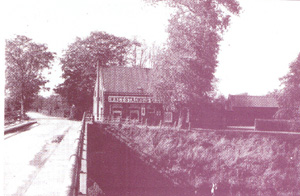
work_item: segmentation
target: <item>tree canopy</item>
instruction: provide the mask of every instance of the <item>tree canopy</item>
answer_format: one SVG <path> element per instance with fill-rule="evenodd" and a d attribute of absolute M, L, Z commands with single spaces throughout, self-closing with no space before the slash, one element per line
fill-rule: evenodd
<path fill-rule="evenodd" d="M 278 92 L 277 91 L 277 96 L 279 105 L 279 109 L 276 115 L 277 118 L 290 119 L 300 119 L 300 52 L 298 56 L 289 66 L 290 69 L 287 75 L 282 78 L 281 77 L 281 82 L 284 87 L 283 89 Z"/>
<path fill-rule="evenodd" d="M 29 37 L 17 35 L 14 39 L 6 40 L 5 57 L 5 62 L 6 68 L 5 72 L 6 78 L 6 97 L 9 97 L 15 103 L 17 103 L 17 109 L 21 109 L 22 116 L 24 115 L 24 111 L 29 108 L 30 104 L 31 104 L 41 88 L 44 86 L 47 81 L 42 75 L 42 71 L 47 68 L 50 68 L 52 62 L 54 58 L 54 53 L 50 52 L 45 44 L 38 44 L 34 42 Z"/>
<path fill-rule="evenodd" d="M 92 108 L 92 102 L 94 87 L 96 76 L 96 68 L 97 64 L 100 66 L 125 66 L 128 62 L 128 55 L 132 49 L 134 43 L 127 38 L 119 37 L 103 32 L 92 32 L 87 38 L 77 38 L 75 42 L 69 45 L 67 50 L 64 52 L 63 56 L 60 60 L 62 66 L 64 82 L 57 87 L 56 92 L 65 97 L 70 105 L 75 105 L 77 112 L 78 119 L 82 113 Z"/>
<path fill-rule="evenodd" d="M 176 10 L 169 22 L 168 32 L 169 36 L 166 46 L 156 58 L 155 64 L 154 87 L 156 93 L 163 100 L 174 108 L 179 108 L 183 105 L 189 108 L 199 111 L 199 107 L 210 102 L 214 89 L 214 83 L 215 79 L 214 74 L 218 63 L 217 58 L 219 50 L 219 43 L 222 39 L 222 35 L 228 26 L 231 14 L 238 14 L 240 10 L 239 3 L 235 0 L 169 0 L 165 1 Z M 151 2 L 159 2 L 164 0 L 152 0 Z"/>

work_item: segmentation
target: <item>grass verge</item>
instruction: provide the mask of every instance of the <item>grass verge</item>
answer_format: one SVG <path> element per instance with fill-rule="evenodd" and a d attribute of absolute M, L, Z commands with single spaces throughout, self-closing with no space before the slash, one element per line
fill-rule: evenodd
<path fill-rule="evenodd" d="M 139 152 L 145 158 L 152 161 L 161 172 L 173 179 L 174 183 L 181 184 L 185 183 L 190 185 L 195 189 L 195 193 L 200 192 L 203 186 L 215 187 L 216 191 L 226 195 L 300 195 L 300 137 L 287 135 L 283 136 L 254 133 L 237 133 L 193 130 L 189 131 L 185 130 L 176 130 L 168 128 L 134 126 L 130 125 L 116 126 L 109 125 L 106 130 L 116 135 L 129 146 Z"/>

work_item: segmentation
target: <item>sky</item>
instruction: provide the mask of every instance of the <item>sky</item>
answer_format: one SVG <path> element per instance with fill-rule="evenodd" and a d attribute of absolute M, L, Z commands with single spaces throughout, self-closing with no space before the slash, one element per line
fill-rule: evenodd
<path fill-rule="evenodd" d="M 252 0 L 241 0 L 240 3 L 243 9 L 239 17 L 233 17 L 228 32 L 225 33 L 218 58 L 219 64 L 215 77 L 219 78 L 219 89 L 224 95 L 232 94 L 247 93 L 251 95 L 264 95 L 276 89 L 281 88 L 279 78 L 283 77 L 289 70 L 289 64 L 294 61 L 300 52 L 300 1 Z"/>
<path fill-rule="evenodd" d="M 168 36 L 166 31 L 171 11 L 164 6 L 160 5 L 154 7 L 141 0 L 48 0 L 11 0 L 5 2 L 1 9 L 3 27 L 1 31 L 1 38 L 10 39 L 18 35 L 24 35 L 31 38 L 38 43 L 48 44 L 49 50 L 57 53 L 57 57 L 49 76 L 50 82 L 46 85 L 51 88 L 62 82 L 59 60 L 65 49 L 78 37 L 82 38 L 86 37 L 93 31 L 104 31 L 108 33 L 132 39 L 136 37 L 150 45 L 154 42 L 159 45 L 165 42 Z M 223 95 L 246 93 L 253 95 L 264 95 L 280 86 L 279 78 L 285 75 L 288 71 L 289 63 L 295 59 L 300 51 L 300 1 L 262 0 L 239 0 L 243 9 L 239 16 L 234 16 L 221 44 L 220 51 L 218 58 L 219 64 L 216 73 L 218 80 L 218 91 Z M 49 96 L 52 92 L 42 93 Z"/>

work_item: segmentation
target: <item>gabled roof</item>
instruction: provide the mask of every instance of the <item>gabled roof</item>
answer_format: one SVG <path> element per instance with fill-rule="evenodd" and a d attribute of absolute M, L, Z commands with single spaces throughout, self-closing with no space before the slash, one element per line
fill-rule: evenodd
<path fill-rule="evenodd" d="M 150 89 L 150 85 L 151 69 L 147 68 L 127 67 L 116 66 L 113 66 L 109 67 L 105 67 L 101 68 L 102 75 L 101 73 L 100 80 L 102 76 L 103 85 L 105 92 L 119 93 L 138 94 L 150 94 L 149 89 Z"/>
<path fill-rule="evenodd" d="M 229 108 L 236 107 L 255 107 L 272 108 L 276 108 L 278 107 L 278 103 L 276 99 L 274 97 L 268 96 L 258 96 L 240 95 L 229 95 L 228 100 Z"/>

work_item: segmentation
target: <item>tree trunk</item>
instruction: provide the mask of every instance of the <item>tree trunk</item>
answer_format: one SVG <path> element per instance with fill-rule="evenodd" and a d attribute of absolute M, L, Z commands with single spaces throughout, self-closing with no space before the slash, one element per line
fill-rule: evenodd
<path fill-rule="evenodd" d="M 23 78 L 24 74 L 23 70 L 22 68 L 22 72 L 21 85 L 21 119 L 23 120 L 25 116 L 24 113 L 24 76 Z"/>
<path fill-rule="evenodd" d="M 177 127 L 178 129 L 185 128 L 186 128 L 187 124 L 187 120 L 189 120 L 189 110 L 188 112 L 187 108 L 183 107 L 180 107 L 179 110 L 179 115 Z"/>
<path fill-rule="evenodd" d="M 25 114 L 24 113 L 24 103 L 23 94 L 21 97 L 21 119 L 24 119 Z"/>

